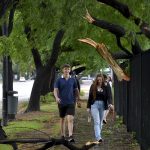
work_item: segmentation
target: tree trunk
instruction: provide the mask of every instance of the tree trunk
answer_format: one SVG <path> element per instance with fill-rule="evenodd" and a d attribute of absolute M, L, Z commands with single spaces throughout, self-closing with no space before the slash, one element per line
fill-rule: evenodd
<path fill-rule="evenodd" d="M 44 67 L 42 64 L 41 59 L 39 53 L 37 49 L 33 48 L 32 51 L 33 56 L 36 68 L 36 77 L 33 86 L 29 102 L 28 106 L 25 112 L 38 111 L 40 110 L 40 97 L 41 95 L 45 95 L 49 92 L 50 92 L 49 88 L 52 82 L 53 84 L 54 80 L 53 74 L 54 70 L 54 66 L 58 58 L 58 57 L 60 50 L 60 46 L 62 38 L 63 38 L 64 32 L 63 30 L 59 30 L 56 36 L 54 41 L 53 48 L 51 55 L 46 65 Z"/>
<path fill-rule="evenodd" d="M 44 80 L 44 76 L 42 76 L 46 73 L 44 73 L 44 69 L 43 67 L 39 69 L 38 69 L 36 78 L 35 79 L 32 89 L 30 98 L 28 106 L 26 111 L 24 112 L 36 111 L 40 111 L 40 100 L 41 90 L 44 82 L 43 78 Z"/>
<path fill-rule="evenodd" d="M 47 71 L 45 67 L 40 67 L 42 68 L 38 69 L 36 78 L 35 79 L 32 89 L 30 99 L 27 110 L 24 112 L 36 111 L 40 111 L 40 97 L 41 95 L 45 95 L 51 91 L 52 89 L 53 91 L 53 86 L 52 86 L 54 82 L 53 75 L 53 71 L 51 72 L 50 73 L 48 69 Z M 53 68 L 52 70 L 54 70 Z"/>
<path fill-rule="evenodd" d="M 41 91 L 41 95 L 43 95 L 43 96 L 50 92 L 52 92 L 54 89 L 55 73 L 55 67 L 54 67 L 50 70 L 52 70 L 50 73 L 49 75 L 49 73 L 44 75 L 46 76 L 43 78 L 44 80 L 43 86 Z"/>

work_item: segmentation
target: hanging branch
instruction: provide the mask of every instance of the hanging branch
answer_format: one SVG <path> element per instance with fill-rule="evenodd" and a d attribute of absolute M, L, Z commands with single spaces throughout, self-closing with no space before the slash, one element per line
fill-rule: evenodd
<path fill-rule="evenodd" d="M 131 11 L 129 10 L 128 6 L 122 3 L 117 1 L 118 0 L 96 0 L 110 6 L 117 10 L 126 18 L 132 21 L 134 21 L 135 24 L 140 28 L 142 33 L 148 38 L 150 39 L 150 28 L 149 24 L 144 21 L 140 18 L 133 15 Z"/>
<path fill-rule="evenodd" d="M 113 24 L 105 21 L 103 20 L 99 20 L 91 16 L 87 10 L 86 15 L 84 18 L 90 23 L 97 26 L 107 30 L 111 33 L 115 35 L 117 42 L 118 47 L 122 49 L 120 50 L 122 50 L 128 55 L 130 56 L 128 57 L 132 57 L 133 56 L 126 48 L 122 46 L 120 39 L 121 37 L 125 37 L 129 38 L 132 37 L 131 40 L 133 47 L 134 48 L 134 46 L 135 46 L 139 49 L 136 50 L 136 49 L 131 49 L 133 50 L 133 54 L 136 54 L 141 53 L 142 50 L 141 49 L 139 43 L 138 45 L 138 41 L 137 41 L 135 36 L 130 36 L 131 32 L 129 35 L 127 35 L 128 33 L 124 28 L 118 25 Z M 135 41 L 136 39 L 136 43 L 132 41 Z M 133 45 L 135 44 L 137 45 Z"/>
<path fill-rule="evenodd" d="M 88 38 L 84 39 L 80 39 L 78 40 L 84 43 L 88 44 L 96 48 L 97 52 L 102 56 L 102 58 L 106 60 L 107 62 L 111 67 L 115 73 L 119 81 L 123 80 L 123 79 L 127 81 L 131 80 L 130 79 L 124 72 L 121 68 L 113 58 L 109 52 L 106 46 L 102 43 L 100 44 L 101 43 L 96 43 L 96 42 Z"/>

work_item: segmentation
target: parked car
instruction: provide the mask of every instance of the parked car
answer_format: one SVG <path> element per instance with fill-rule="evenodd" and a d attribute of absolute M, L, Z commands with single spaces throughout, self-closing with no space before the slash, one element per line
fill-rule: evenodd
<path fill-rule="evenodd" d="M 25 82 L 25 80 L 26 82 L 25 77 L 20 77 L 19 81 L 21 82 Z"/>
<path fill-rule="evenodd" d="M 93 82 L 93 78 L 85 77 L 81 77 L 80 80 L 81 85 L 82 84 L 86 83 L 84 84 L 88 83 L 92 83 Z"/>

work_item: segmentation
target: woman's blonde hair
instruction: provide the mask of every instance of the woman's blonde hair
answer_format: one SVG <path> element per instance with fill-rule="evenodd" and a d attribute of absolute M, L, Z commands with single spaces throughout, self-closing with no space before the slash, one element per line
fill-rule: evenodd
<path fill-rule="evenodd" d="M 93 83 L 93 90 L 92 88 L 93 96 L 94 100 L 96 97 L 96 93 L 97 89 L 98 81 L 97 82 L 98 77 L 102 77 L 102 86 L 104 86 L 104 78 L 102 74 L 97 74 L 97 75 Z"/>

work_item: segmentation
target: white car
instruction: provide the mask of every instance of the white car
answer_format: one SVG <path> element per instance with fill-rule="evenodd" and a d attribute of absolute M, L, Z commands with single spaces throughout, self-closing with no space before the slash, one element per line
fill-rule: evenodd
<path fill-rule="evenodd" d="M 81 77 L 80 82 L 81 80 L 81 84 L 82 84 L 86 83 L 84 84 L 88 83 L 86 84 L 91 83 L 93 82 L 93 79 L 91 78 L 85 77 Z"/>
<path fill-rule="evenodd" d="M 25 82 L 25 80 L 26 82 L 25 77 L 20 77 L 19 81 L 21 82 Z"/>

